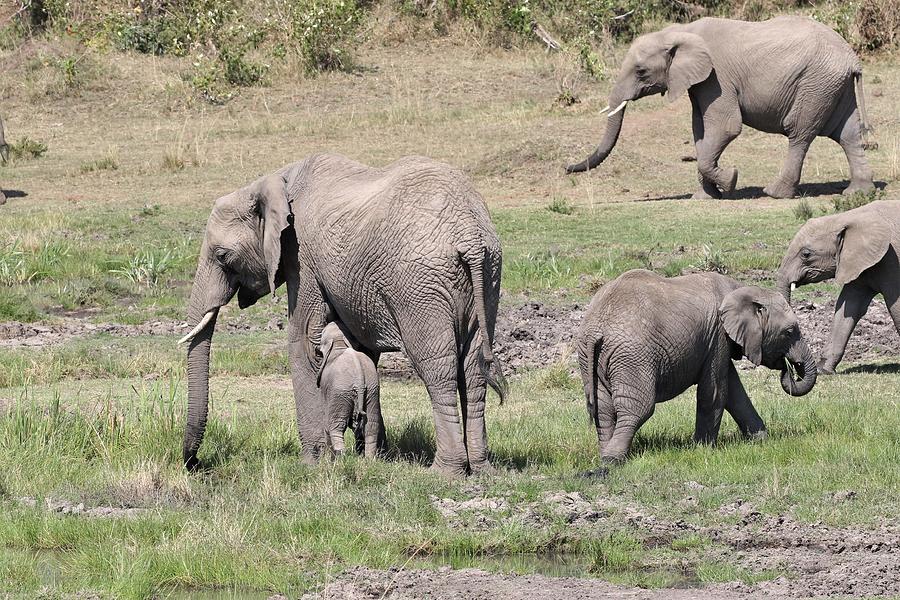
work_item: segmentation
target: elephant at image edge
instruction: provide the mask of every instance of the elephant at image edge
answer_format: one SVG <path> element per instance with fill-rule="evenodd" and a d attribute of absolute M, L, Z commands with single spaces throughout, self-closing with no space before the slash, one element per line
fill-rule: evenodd
<path fill-rule="evenodd" d="M 882 294 L 898 333 L 900 333 L 900 264 L 897 259 L 900 246 L 900 201 L 876 201 L 846 212 L 814 218 L 807 221 L 793 238 L 778 270 L 777 288 L 789 302 L 794 286 L 818 282 L 833 278 L 843 287 L 837 299 L 829 343 L 819 363 L 819 372 L 832 374 L 843 356 L 849 338 L 857 323 L 866 312 L 875 295 Z"/>
<path fill-rule="evenodd" d="M 0 119 L 0 161 L 3 165 L 7 163 L 9 155 L 9 148 L 5 140 L 3 124 L 2 119 Z M 6 202 L 6 197 L 1 187 L 0 189 L 0 206 Z"/>
<path fill-rule="evenodd" d="M 332 321 L 325 326 L 322 332 L 319 347 L 322 359 L 317 378 L 317 382 L 326 413 L 325 442 L 335 455 L 340 455 L 345 451 L 344 435 L 347 428 L 351 428 L 354 434 L 356 453 L 371 458 L 386 449 L 386 439 L 380 405 L 379 375 L 376 366 L 369 356 L 358 350 L 356 343 L 340 323 Z"/>
<path fill-rule="evenodd" d="M 576 337 L 579 363 L 586 396 L 589 418 L 597 429 L 601 458 L 606 464 L 624 461 L 636 432 L 653 413 L 657 402 L 669 401 L 696 383 L 697 403 L 694 439 L 702 444 L 716 441 L 724 409 L 729 412 L 745 437 L 765 437 L 765 425 L 749 399 L 732 361 L 745 355 L 753 364 L 781 370 L 782 390 L 793 396 L 806 395 L 816 382 L 816 364 L 787 302 L 776 292 L 742 284 L 720 274 L 706 273 L 667 278 L 645 270 L 632 270 L 603 286 L 593 297 Z M 800 378 L 795 380 L 785 361 L 791 364 Z"/>
<path fill-rule="evenodd" d="M 641 36 L 630 46 L 609 97 L 610 110 L 604 137 L 596 151 L 583 162 L 567 167 L 568 173 L 589 170 L 603 162 L 616 144 L 622 125 L 626 102 L 650 95 L 667 93 L 670 103 L 687 91 L 692 105 L 692 124 L 700 186 L 693 198 L 718 198 L 735 190 L 738 174 L 736 168 L 722 168 L 717 164 L 723 151 L 740 133 L 743 123 L 760 131 L 785 135 L 788 139 L 788 154 L 778 178 L 763 189 L 766 194 L 780 199 L 797 195 L 803 162 L 809 146 L 817 136 L 829 137 L 841 145 L 849 164 L 851 181 L 844 193 L 873 189 L 872 172 L 863 154 L 863 138 L 869 127 L 865 112 L 860 60 L 840 34 L 807 17 L 784 16 L 760 22 L 707 18 Z"/>
<path fill-rule="evenodd" d="M 210 346 L 218 310 L 236 294 L 243 309 L 286 282 L 289 315 L 288 346 L 299 432 L 305 461 L 314 462 L 324 447 L 325 411 L 315 382 L 321 358 L 315 352 L 326 320 L 339 320 L 376 364 L 381 352 L 404 350 L 430 394 L 435 422 L 437 447 L 433 469 L 455 473 L 489 468 L 484 412 L 487 383 L 504 398 L 506 384 L 492 351 L 501 275 L 501 248 L 484 201 L 461 171 L 423 157 L 407 157 L 378 170 L 337 155 L 317 155 L 288 166 L 216 201 L 207 224 L 189 304 L 188 321 L 195 326 L 188 334 L 188 415 L 183 450 L 186 467 L 195 468 L 207 420 Z"/>

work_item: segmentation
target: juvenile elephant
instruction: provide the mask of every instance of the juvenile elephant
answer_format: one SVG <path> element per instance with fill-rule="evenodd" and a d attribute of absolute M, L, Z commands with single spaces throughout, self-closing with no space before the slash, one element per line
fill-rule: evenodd
<path fill-rule="evenodd" d="M 789 303 L 793 287 L 834 278 L 843 287 L 837 300 L 829 343 L 818 366 L 819 372 L 832 374 L 843 356 L 849 338 L 857 323 L 866 312 L 875 295 L 882 294 L 896 328 L 900 334 L 900 264 L 897 259 L 900 246 L 900 201 L 877 201 L 846 212 L 810 219 L 800 229 L 791 242 L 778 271 L 777 288 Z"/>
<path fill-rule="evenodd" d="M 668 279 L 644 270 L 632 270 L 602 287 L 593 297 L 576 338 L 579 363 L 586 396 L 589 418 L 597 428 L 602 462 L 613 463 L 624 461 L 636 431 L 654 412 L 655 404 L 678 396 L 692 385 L 697 384 L 697 407 L 694 439 L 702 444 L 716 441 L 723 411 L 728 411 L 746 437 L 765 436 L 765 425 L 746 394 L 732 360 L 745 356 L 755 364 L 781 370 L 781 386 L 787 394 L 800 397 L 812 389 L 816 380 L 815 363 L 788 304 L 778 293 L 743 284 L 716 273 L 693 274 Z M 787 366 L 788 361 L 800 378 L 796 381 Z"/>
<path fill-rule="evenodd" d="M 376 366 L 370 357 L 356 348 L 356 344 L 351 335 L 337 322 L 330 322 L 324 328 L 321 335 L 320 348 L 322 359 L 317 378 L 317 384 L 321 392 L 321 399 L 326 411 L 326 442 L 335 454 L 341 454 L 345 451 L 344 434 L 348 426 L 354 431 L 356 452 L 371 458 L 386 448 L 386 440 L 380 406 L 379 376 Z"/>
<path fill-rule="evenodd" d="M 863 153 L 863 136 L 869 128 L 864 106 L 860 60 L 839 34 L 810 18 L 795 16 L 782 16 L 758 23 L 707 17 L 685 25 L 673 25 L 638 38 L 628 51 L 609 97 L 609 111 L 605 135 L 596 151 L 583 162 L 567 167 L 568 173 L 590 170 L 604 161 L 618 140 L 627 102 L 649 95 L 667 93 L 671 103 L 687 91 L 692 104 L 692 123 L 700 186 L 693 198 L 718 198 L 735 190 L 738 174 L 737 169 L 718 166 L 720 155 L 746 124 L 760 131 L 785 135 L 789 141 L 787 158 L 777 179 L 764 188 L 764 193 L 777 198 L 796 196 L 805 154 L 816 136 L 830 137 L 841 145 L 849 163 L 851 181 L 844 194 L 873 188 L 872 173 Z"/>
<path fill-rule="evenodd" d="M 404 350 L 430 394 L 435 422 L 437 446 L 433 469 L 456 473 L 489 468 L 484 412 L 487 383 L 504 396 L 506 383 L 491 350 L 500 289 L 501 247 L 484 202 L 465 175 L 447 165 L 421 157 L 407 157 L 383 168 L 372 168 L 338 155 L 317 155 L 287 166 L 217 200 L 208 220 L 188 308 L 188 321 L 194 327 L 182 340 L 188 341 L 188 413 L 183 450 L 186 467 L 197 467 L 197 454 L 207 422 L 209 351 L 218 310 L 236 294 L 243 309 L 286 282 L 289 317 L 288 344 L 299 432 L 305 461 L 315 461 L 325 444 L 325 412 L 316 383 L 320 360 L 315 354 L 327 316 L 340 322 L 376 365 L 381 352 Z"/>

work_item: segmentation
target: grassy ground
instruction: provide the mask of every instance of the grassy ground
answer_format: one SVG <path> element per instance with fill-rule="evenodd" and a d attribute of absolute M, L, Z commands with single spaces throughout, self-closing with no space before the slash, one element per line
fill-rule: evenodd
<path fill-rule="evenodd" d="M 595 464 L 597 452 L 578 383 L 554 364 L 514 380 L 510 405 L 488 407 L 489 437 L 503 474 L 477 481 L 446 481 L 423 469 L 434 449 L 427 398 L 420 385 L 387 382 L 383 394 L 393 460 L 374 463 L 351 458 L 311 468 L 300 465 L 281 332 L 217 333 L 212 380 L 213 418 L 203 451 L 211 470 L 189 477 L 179 465 L 184 393 L 183 355 L 166 336 L 123 339 L 97 334 L 48 348 L 0 350 L 0 592 L 62 594 L 92 589 L 114 597 L 142 598 L 180 588 L 219 588 L 292 593 L 321 584 L 346 565 L 397 566 L 415 557 L 505 556 L 548 551 L 572 553 L 592 575 L 643 586 L 676 584 L 686 563 L 693 583 L 774 577 L 779 573 L 742 571 L 714 541 L 687 536 L 659 544 L 621 516 L 627 503 L 703 526 L 728 521 L 716 508 L 743 497 L 766 513 L 863 528 L 899 518 L 897 371 L 824 378 L 808 398 L 786 398 L 772 373 L 748 372 L 743 377 L 773 436 L 763 444 L 742 443 L 729 422 L 718 448 L 697 448 L 690 442 L 694 409 L 689 397 L 664 405 L 640 432 L 633 459 L 602 485 L 575 476 Z M 0 52 L 0 62 L 19 74 L 0 83 L 7 139 L 37 139 L 49 146 L 42 158 L 18 159 L 0 171 L 2 189 L 19 191 L 0 210 L 0 320 L 72 320 L 130 323 L 182 318 L 203 226 L 212 201 L 260 174 L 317 151 L 336 151 L 379 166 L 411 152 L 433 156 L 464 168 L 487 199 L 503 242 L 505 303 L 527 297 L 586 299 L 600 284 L 633 267 L 651 268 L 673 276 L 683 269 L 726 269 L 740 279 L 770 285 L 771 272 L 800 220 L 793 214 L 799 202 L 755 198 L 777 172 L 786 147 L 784 139 L 746 130 L 722 158 L 740 169 L 739 200 L 687 201 L 696 184 L 695 164 L 680 159 L 691 152 L 688 102 L 648 99 L 629 107 L 619 145 L 603 167 L 590 175 L 566 176 L 562 166 L 588 153 L 600 136 L 608 81 L 590 82 L 562 58 L 536 50 L 501 51 L 453 38 L 391 47 L 372 42 L 361 54 L 362 74 L 331 74 L 248 89 L 223 107 L 196 102 L 179 75 L 187 66 L 177 59 L 91 53 L 79 88 L 60 94 L 54 62 L 41 63 L 41 44 Z M 881 148 L 867 155 L 890 200 L 900 174 L 900 123 L 891 100 L 900 94 L 896 57 L 883 57 L 865 64 L 870 109 Z M 831 183 L 846 180 L 846 164 L 838 145 L 819 140 L 807 159 L 803 182 L 814 213 L 832 210 Z M 575 528 L 542 503 L 546 494 L 563 490 L 622 502 L 598 527 Z M 475 496 L 504 498 L 508 506 L 485 525 L 466 527 L 444 520 L 428 496 L 461 500 Z M 43 499 L 138 510 L 118 519 L 62 515 Z M 285 307 L 262 302 L 242 317 L 259 325 Z M 702 483 L 696 507 L 679 504 L 688 481 Z M 835 505 L 831 494 L 848 488 L 858 492 L 852 504 Z M 564 108 L 555 99 L 569 89 L 581 102 Z M 543 516 L 537 524 L 513 518 L 531 511 Z M 220 322 L 237 319 L 235 306 L 224 309 Z"/>

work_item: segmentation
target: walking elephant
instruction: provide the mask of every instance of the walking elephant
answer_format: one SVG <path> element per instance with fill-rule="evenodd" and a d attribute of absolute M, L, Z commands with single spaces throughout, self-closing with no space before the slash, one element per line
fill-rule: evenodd
<path fill-rule="evenodd" d="M 693 198 L 718 198 L 735 190 L 738 174 L 736 168 L 721 168 L 718 163 L 723 150 L 739 135 L 744 124 L 760 131 L 785 135 L 788 139 L 788 154 L 779 176 L 763 190 L 767 194 L 778 199 L 797 195 L 803 161 L 810 145 L 817 136 L 829 137 L 841 145 L 849 163 L 851 181 L 844 194 L 873 188 L 872 173 L 863 153 L 863 138 L 869 127 L 864 107 L 861 67 L 857 56 L 839 34 L 808 17 L 784 16 L 761 22 L 747 22 L 707 17 L 685 25 L 675 25 L 640 37 L 630 46 L 609 97 L 609 111 L 605 134 L 597 150 L 584 161 L 567 167 L 568 172 L 588 171 L 603 162 L 614 147 L 619 136 L 627 102 L 652 94 L 667 94 L 671 103 L 687 91 L 692 105 L 692 123 L 700 186 Z"/>
<path fill-rule="evenodd" d="M 792 396 L 802 396 L 812 389 L 816 380 L 816 366 L 788 303 L 778 293 L 744 285 L 720 274 L 706 273 L 667 278 L 645 270 L 632 270 L 604 286 L 594 295 L 575 339 L 589 417 L 597 431 L 602 462 L 609 464 L 625 460 L 636 431 L 653 414 L 656 404 L 678 396 L 692 385 L 697 384 L 697 407 L 694 439 L 700 443 L 713 443 L 717 438 L 724 409 L 730 413 L 746 437 L 765 437 L 765 425 L 745 391 L 732 360 L 745 355 L 752 363 L 781 371 L 781 387 Z M 799 376 L 796 380 L 787 363 Z"/>
<path fill-rule="evenodd" d="M 777 287 L 787 301 L 791 300 L 791 291 L 797 286 L 818 282 L 833 278 L 843 287 L 838 297 L 828 345 L 817 367 L 821 373 L 833 374 L 843 355 L 850 336 L 857 323 L 866 312 L 875 295 L 882 294 L 895 326 L 900 334 L 900 264 L 897 259 L 900 248 L 900 201 L 877 201 L 846 212 L 810 219 L 800 229 L 791 242 L 778 270 Z"/>
<path fill-rule="evenodd" d="M 288 345 L 299 432 L 305 461 L 314 462 L 324 446 L 325 413 L 315 381 L 321 358 L 316 351 L 326 321 L 338 319 L 376 365 L 381 352 L 404 350 L 426 387 L 432 403 L 437 445 L 433 468 L 443 472 L 460 473 L 490 468 L 484 415 L 486 383 L 504 397 L 505 380 L 492 352 L 501 273 L 501 247 L 484 201 L 461 171 L 423 157 L 407 157 L 378 170 L 337 155 L 317 155 L 287 166 L 217 200 L 208 220 L 188 309 L 188 319 L 193 328 L 183 339 L 188 341 L 188 418 L 183 447 L 185 465 L 195 467 L 207 419 L 209 349 L 219 308 L 236 295 L 242 309 L 286 283 L 289 313 Z"/>
<path fill-rule="evenodd" d="M 379 378 L 376 366 L 369 356 L 359 350 L 351 335 L 345 331 L 340 323 L 332 321 L 325 326 L 321 335 L 320 348 L 322 359 L 317 378 L 317 384 L 321 392 L 321 400 L 326 410 L 326 443 L 337 456 L 345 451 L 344 436 L 347 427 L 351 428 L 354 434 L 356 452 L 371 459 L 386 448 L 386 439 L 380 405 L 380 395 Z"/>

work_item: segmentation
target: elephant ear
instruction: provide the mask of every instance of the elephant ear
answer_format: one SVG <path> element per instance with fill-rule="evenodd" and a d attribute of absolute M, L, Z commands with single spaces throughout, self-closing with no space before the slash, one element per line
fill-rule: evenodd
<path fill-rule="evenodd" d="M 762 363 L 763 321 L 766 317 L 766 307 L 760 300 L 762 290 L 754 286 L 748 286 L 737 289 L 726 295 L 719 308 L 719 313 L 722 324 L 729 338 L 740 346 L 746 358 L 756 366 Z"/>
<path fill-rule="evenodd" d="M 286 182 L 279 174 L 273 174 L 260 179 L 253 184 L 251 191 L 251 195 L 255 203 L 255 207 L 260 219 L 260 235 L 263 253 L 265 261 L 270 289 L 270 294 L 275 292 L 275 279 L 281 257 L 281 233 L 289 226 L 292 216 L 290 205 L 286 191 Z"/>
<path fill-rule="evenodd" d="M 842 229 L 838 233 L 838 244 L 837 263 L 835 279 L 838 284 L 845 285 L 857 279 L 862 272 L 872 267 L 882 259 L 890 248 L 891 236 L 891 229 L 885 220 L 874 210 L 845 212 L 847 218 Z"/>
<path fill-rule="evenodd" d="M 667 34 L 665 39 L 668 52 L 670 56 L 670 62 L 667 81 L 668 99 L 670 103 L 675 101 L 691 87 L 707 79 L 713 68 L 712 61 L 705 42 L 700 36 L 692 33 L 678 31 Z"/>

